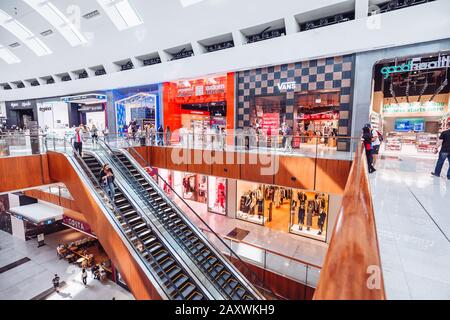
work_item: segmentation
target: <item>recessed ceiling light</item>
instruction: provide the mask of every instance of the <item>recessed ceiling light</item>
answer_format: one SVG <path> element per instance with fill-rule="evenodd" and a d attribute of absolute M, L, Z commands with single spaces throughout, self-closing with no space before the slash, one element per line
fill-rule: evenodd
<path fill-rule="evenodd" d="M 90 19 L 100 15 L 100 12 L 97 10 L 93 10 L 95 11 L 92 11 L 83 15 L 83 18 L 88 19 Z"/>
<path fill-rule="evenodd" d="M 109 0 L 97 0 L 97 1 L 105 11 L 111 20 L 115 25 L 119 31 L 134 27 L 143 23 L 143 21 L 138 14 L 134 8 L 133 8 L 128 0 L 121 0 L 117 1 Z"/>
<path fill-rule="evenodd" d="M 86 39 L 77 27 L 57 8 L 49 1 L 45 0 L 23 0 L 35 10 L 51 24 L 54 28 L 60 32 L 63 37 L 69 42 L 71 46 L 76 46 L 81 45 L 87 43 Z"/>
<path fill-rule="evenodd" d="M 18 42 L 15 42 L 11 44 L 10 43 L 9 47 L 14 48 L 21 46 L 22 45 Z"/>
<path fill-rule="evenodd" d="M 6 63 L 11 64 L 18 63 L 22 61 L 8 49 L 0 45 L 0 58 L 6 62 Z"/>
<path fill-rule="evenodd" d="M 0 9 L 0 25 L 13 34 L 22 42 L 30 48 L 36 55 L 41 56 L 51 54 L 52 52 L 48 47 L 27 28 L 23 24 L 16 20 L 6 13 Z"/>
<path fill-rule="evenodd" d="M 40 33 L 43 37 L 49 36 L 49 35 L 53 34 L 53 30 L 49 29 L 47 30 L 46 30 Z"/>

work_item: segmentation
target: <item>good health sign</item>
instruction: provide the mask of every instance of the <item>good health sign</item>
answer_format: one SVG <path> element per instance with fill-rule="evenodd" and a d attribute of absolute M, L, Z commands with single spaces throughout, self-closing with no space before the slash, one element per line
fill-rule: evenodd
<path fill-rule="evenodd" d="M 405 113 L 438 112 L 445 112 L 446 106 L 444 103 L 438 102 L 429 102 L 423 103 L 417 102 L 415 103 L 409 103 L 391 104 L 383 106 L 383 113 L 393 114 L 394 113 Z"/>

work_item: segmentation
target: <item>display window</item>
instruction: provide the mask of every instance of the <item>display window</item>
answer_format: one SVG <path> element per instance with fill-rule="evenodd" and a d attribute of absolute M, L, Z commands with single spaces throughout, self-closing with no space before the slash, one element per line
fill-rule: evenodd
<path fill-rule="evenodd" d="M 373 134 L 382 135 L 384 139 L 380 141 L 379 153 L 390 156 L 397 156 L 401 155 L 417 157 L 434 158 L 438 147 L 439 134 L 446 129 L 449 111 L 448 105 L 450 97 L 450 87 L 445 83 L 449 81 L 450 52 L 442 52 L 425 56 L 397 57 L 379 62 L 374 66 L 373 81 L 374 82 L 370 118 Z M 399 65 L 407 65 L 418 69 L 414 72 L 404 71 L 394 67 Z M 423 68 L 418 68 L 419 64 Z"/>
<path fill-rule="evenodd" d="M 318 193 L 272 185 L 265 185 L 244 181 L 237 181 L 237 219 L 243 220 L 265 226 L 273 229 L 311 238 L 322 241 L 326 241 L 326 235 L 329 207 L 329 196 L 322 193 Z"/>
<path fill-rule="evenodd" d="M 61 129 L 65 129 L 69 127 L 69 112 L 68 103 L 61 101 L 48 101 L 44 102 L 37 102 L 38 114 L 38 121 L 40 128 L 44 130 Z"/>
<path fill-rule="evenodd" d="M 227 180 L 224 178 L 220 178 L 216 177 L 208 176 L 208 211 L 214 213 L 220 214 L 222 215 L 226 215 L 227 189 Z"/>
<path fill-rule="evenodd" d="M 182 182 L 183 190 L 182 194 L 184 199 L 198 202 L 207 204 L 207 176 L 203 175 L 187 173 L 184 173 Z"/>
<path fill-rule="evenodd" d="M 258 224 L 263 225 L 267 219 L 264 214 L 264 185 L 245 181 L 237 181 L 237 213 L 236 217 L 239 219 Z"/>
<path fill-rule="evenodd" d="M 139 92 L 123 99 L 116 101 L 115 105 L 117 116 L 117 126 L 119 132 L 123 132 L 128 124 L 133 121 L 136 121 L 139 126 L 143 128 L 146 126 L 150 126 L 157 127 L 157 95 L 144 92 Z"/>
<path fill-rule="evenodd" d="M 271 96 L 256 96 L 252 99 L 250 109 L 250 123 L 252 127 L 261 129 L 266 136 L 275 136 L 280 134 L 281 123 L 285 123 L 286 103 L 286 95 L 273 95 Z"/>
<path fill-rule="evenodd" d="M 324 241 L 326 241 L 326 235 L 329 207 L 329 196 L 322 193 L 308 192 L 300 190 L 294 189 L 292 195 L 290 209 L 291 211 L 290 226 L 289 230 L 291 233 L 309 237 Z"/>
<path fill-rule="evenodd" d="M 172 191 L 170 187 L 173 185 L 173 175 L 172 171 L 165 169 L 158 169 L 159 176 L 158 181 L 159 186 L 163 189 L 165 193 L 169 196 L 172 194 Z"/>

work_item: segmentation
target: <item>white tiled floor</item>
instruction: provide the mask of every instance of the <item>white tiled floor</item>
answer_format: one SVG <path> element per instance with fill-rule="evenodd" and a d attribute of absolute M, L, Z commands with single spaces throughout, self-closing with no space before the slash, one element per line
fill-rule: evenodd
<path fill-rule="evenodd" d="M 0 274 L 0 300 L 28 300 L 38 295 L 52 287 L 52 280 L 55 273 L 59 274 L 61 281 L 65 281 L 67 285 L 62 289 L 60 294 L 54 294 L 49 298 L 54 299 L 111 299 L 115 296 L 117 300 L 122 299 L 134 299 L 130 293 L 114 283 L 110 282 L 102 284 L 89 278 L 88 286 L 84 287 L 81 283 L 80 268 L 70 264 L 63 260 L 59 260 L 56 255 L 56 247 L 63 232 L 65 237 L 67 232 L 74 232 L 70 230 L 46 236 L 45 239 L 46 245 L 37 249 L 37 241 L 31 240 L 26 242 L 16 238 L 6 232 L 0 231 L 0 266 L 2 267 L 27 256 L 32 260 Z"/>
<path fill-rule="evenodd" d="M 434 178 L 429 174 L 434 168 L 436 160 L 402 157 L 398 158 L 387 158 L 379 161 L 377 165 L 378 171 L 370 176 L 376 219 L 385 284 L 388 299 L 450 299 L 450 182 L 444 176 L 449 165 L 444 165 L 443 178 Z"/>

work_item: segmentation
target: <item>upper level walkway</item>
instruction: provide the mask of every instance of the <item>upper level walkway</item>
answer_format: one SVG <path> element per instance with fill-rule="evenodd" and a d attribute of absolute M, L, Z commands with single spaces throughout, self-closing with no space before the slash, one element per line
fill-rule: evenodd
<path fill-rule="evenodd" d="M 432 159 L 408 158 L 409 157 L 391 158 L 386 157 L 380 160 L 377 166 L 378 171 L 369 177 L 372 191 L 381 259 L 387 299 L 450 299 L 450 182 L 445 177 L 435 178 L 430 175 L 436 162 Z M 447 164 L 443 172 L 447 170 Z"/>

